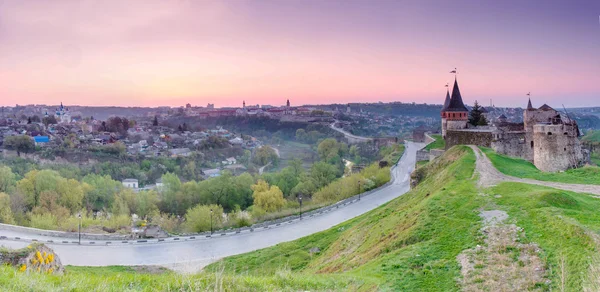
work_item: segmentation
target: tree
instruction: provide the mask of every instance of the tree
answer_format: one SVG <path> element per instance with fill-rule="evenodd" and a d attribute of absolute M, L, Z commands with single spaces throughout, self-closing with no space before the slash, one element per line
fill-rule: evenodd
<path fill-rule="evenodd" d="M 12 214 L 10 197 L 5 193 L 4 192 L 0 192 L 0 223 L 9 224 L 14 224 L 14 219 Z"/>
<path fill-rule="evenodd" d="M 272 147 L 268 146 L 263 146 L 258 149 L 257 149 L 255 154 L 253 158 L 253 162 L 258 165 L 262 166 L 267 165 L 270 161 L 273 165 L 277 165 L 278 161 L 278 156 L 276 152 Z"/>
<path fill-rule="evenodd" d="M 250 161 L 251 155 L 251 151 L 246 149 L 241 157 L 239 157 L 238 162 L 246 166 L 248 166 L 248 164 Z"/>
<path fill-rule="evenodd" d="M 300 180 L 300 181 L 290 192 L 292 196 L 297 197 L 302 194 L 305 197 L 311 196 L 313 193 L 317 191 L 317 187 L 315 181 L 315 180 L 308 176 L 303 176 Z"/>
<path fill-rule="evenodd" d="M 112 117 L 107 120 L 105 124 L 105 128 L 107 132 L 108 131 L 118 133 L 122 135 L 125 135 L 130 126 L 129 121 L 128 119 L 124 117 L 123 118 L 116 116 L 118 117 Z"/>
<path fill-rule="evenodd" d="M 211 224 L 213 230 L 217 229 L 221 227 L 223 222 L 223 208 L 218 205 L 213 204 L 209 205 L 198 205 L 193 208 L 188 210 L 185 216 L 186 222 L 186 229 L 191 232 L 200 232 L 207 231 L 211 230 Z"/>
<path fill-rule="evenodd" d="M 329 138 L 324 140 L 318 145 L 317 150 L 319 156 L 321 160 L 331 163 L 336 163 L 340 161 L 345 152 L 347 152 L 347 145 L 344 143 L 338 143 L 334 138 Z"/>
<path fill-rule="evenodd" d="M 167 173 L 162 176 L 162 181 L 164 185 L 160 190 L 161 200 L 161 211 L 166 212 L 172 214 L 177 214 L 179 209 L 179 203 L 177 199 L 178 193 L 181 189 L 182 184 L 179 178 L 176 174 L 172 173 Z"/>
<path fill-rule="evenodd" d="M 332 181 L 337 177 L 338 173 L 338 169 L 333 165 L 321 161 L 314 164 L 311 168 L 310 175 L 314 180 L 317 188 L 323 187 Z"/>
<path fill-rule="evenodd" d="M 158 120 L 157 116 L 155 116 L 153 122 L 152 126 L 153 125 L 154 126 L 158 126 L 159 124 L 158 125 Z"/>
<path fill-rule="evenodd" d="M 474 105 L 469 115 L 469 123 L 474 126 L 481 125 L 483 126 L 488 124 L 487 120 L 486 119 L 481 110 L 481 108 L 477 101 L 475 101 Z"/>
<path fill-rule="evenodd" d="M 252 186 L 254 202 L 255 206 L 260 208 L 265 211 L 270 212 L 275 211 L 279 209 L 285 205 L 285 200 L 282 191 L 276 186 L 269 186 L 269 184 L 263 180 L 259 180 L 256 184 Z"/>
<path fill-rule="evenodd" d="M 17 151 L 17 155 L 20 156 L 21 152 L 22 152 L 26 153 L 31 152 L 35 149 L 35 144 L 32 138 L 28 136 L 24 135 L 19 135 L 17 136 L 10 136 L 5 138 L 4 143 L 5 147 L 9 149 L 15 150 Z"/>
<path fill-rule="evenodd" d="M 42 119 L 42 122 L 47 126 L 51 124 L 57 124 L 57 122 L 56 118 L 52 115 L 48 116 L 47 116 Z"/>
<path fill-rule="evenodd" d="M 297 129 L 296 132 L 295 136 L 296 140 L 303 142 L 307 140 L 307 134 L 305 130 L 301 128 L 299 129 Z"/>
<path fill-rule="evenodd" d="M 13 189 L 16 184 L 16 177 L 14 173 L 12 171 L 10 167 L 6 166 L 0 166 L 0 193 L 11 193 Z"/>
<path fill-rule="evenodd" d="M 89 210 L 98 210 L 107 209 L 113 206 L 115 194 L 120 191 L 123 186 L 119 181 L 114 180 L 108 175 L 88 174 L 81 180 L 90 186 L 90 190 L 86 192 L 84 202 L 85 200 L 85 207 Z"/>

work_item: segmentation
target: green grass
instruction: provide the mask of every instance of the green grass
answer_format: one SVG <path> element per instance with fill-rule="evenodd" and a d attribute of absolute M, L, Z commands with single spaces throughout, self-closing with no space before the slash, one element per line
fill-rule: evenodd
<path fill-rule="evenodd" d="M 590 131 L 584 136 L 583 136 L 581 140 L 584 142 L 600 142 L 600 130 L 596 130 L 594 131 Z"/>
<path fill-rule="evenodd" d="M 451 149 L 439 158 L 419 168 L 411 177 L 420 181 L 416 188 L 394 200 L 374 210 L 322 232 L 293 241 L 245 254 L 229 257 L 209 266 L 201 273 L 194 275 L 181 275 L 172 273 L 148 274 L 129 267 L 92 268 L 88 267 L 67 267 L 67 273 L 63 276 L 24 274 L 11 267 L 0 267 L 0 291 L 186 291 L 209 290 L 244 291 L 350 290 L 429 291 L 457 291 L 461 289 L 457 280 L 461 278 L 460 267 L 456 258 L 463 251 L 484 243 L 480 232 L 481 220 L 478 215 L 481 210 L 505 210 L 509 215 L 508 222 L 523 228 L 523 233 L 517 240 L 523 243 L 535 242 L 540 248 L 539 255 L 545 266 L 548 283 L 534 283 L 547 290 L 582 291 L 600 291 L 600 281 L 600 200 L 588 195 L 517 183 L 503 183 L 491 188 L 482 190 L 477 189 L 473 175 L 475 158 L 471 150 L 463 145 Z M 310 253 L 315 246 L 320 252 Z"/>
<path fill-rule="evenodd" d="M 416 164 L 417 168 L 427 165 L 430 162 L 426 160 L 422 160 L 424 161 L 417 161 Z"/>
<path fill-rule="evenodd" d="M 596 153 L 596 152 L 591 154 L 591 159 L 592 163 L 593 163 L 598 166 L 600 166 L 600 153 Z"/>
<path fill-rule="evenodd" d="M 33 273 L 22 273 L 9 266 L 0 266 L 0 291 L 113 291 L 117 292 L 124 291 L 265 291 L 334 290 L 351 289 L 363 285 L 363 283 L 343 276 L 337 277 L 318 275 L 296 275 L 285 270 L 281 270 L 269 276 L 228 275 L 221 273 L 201 273 L 193 275 L 186 275 L 169 272 L 160 274 L 141 273 L 129 267 L 75 267 L 67 266 L 65 275 L 48 275 Z"/>
<path fill-rule="evenodd" d="M 416 189 L 377 209 L 320 233 L 250 253 L 227 258 L 206 268 L 209 272 L 225 268 L 226 273 L 262 276 L 272 275 L 285 266 L 297 274 L 309 276 L 317 274 L 344 275 L 365 281 L 366 288 L 370 282 L 377 285 L 377 289 L 401 291 L 420 290 L 457 291 L 456 278 L 460 276 L 459 267 L 455 258 L 461 251 L 476 245 L 479 225 L 479 218 L 476 212 L 483 202 L 478 196 L 472 179 L 474 156 L 470 149 L 458 146 L 435 162 L 423 167 L 426 177 Z M 311 254 L 309 250 L 316 247 L 320 249 L 319 253 Z"/>
<path fill-rule="evenodd" d="M 396 165 L 402 156 L 405 150 L 405 145 L 403 144 L 395 144 L 393 147 L 394 151 L 393 151 L 385 156 L 382 160 L 386 161 L 390 164 L 389 165 Z"/>
<path fill-rule="evenodd" d="M 598 291 L 600 280 L 599 274 L 590 274 L 591 266 L 600 267 L 599 251 L 600 215 L 600 199 L 587 195 L 526 184 L 512 183 L 503 183 L 487 191 L 491 194 L 500 195 L 500 197 L 490 196 L 492 200 L 490 204 L 507 212 L 512 220 L 520 227 L 524 229 L 526 237 L 520 241 L 537 243 L 543 252 L 552 286 L 556 291 L 561 285 L 561 258 L 565 264 L 565 291 L 581 291 L 583 287 L 588 287 L 592 291 Z"/>
<path fill-rule="evenodd" d="M 445 140 L 443 139 L 441 135 L 437 134 L 432 134 L 431 137 L 435 139 L 435 141 L 429 144 L 424 148 L 425 150 L 438 149 L 444 150 L 446 146 L 445 144 Z"/>
<path fill-rule="evenodd" d="M 495 167 L 504 174 L 521 178 L 528 178 L 537 180 L 558 182 L 580 184 L 587 184 L 600 185 L 600 167 L 590 166 L 575 169 L 571 169 L 564 172 L 551 173 L 539 171 L 531 162 L 517 158 L 513 158 L 495 153 L 492 149 L 489 148 L 479 147 L 487 156 Z"/>

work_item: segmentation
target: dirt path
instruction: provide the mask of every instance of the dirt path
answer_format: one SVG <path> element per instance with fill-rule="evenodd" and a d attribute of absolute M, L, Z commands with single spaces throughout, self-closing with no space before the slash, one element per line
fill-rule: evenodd
<path fill-rule="evenodd" d="M 514 177 L 503 174 L 496 169 L 486 155 L 477 147 L 471 145 L 477 159 L 476 162 L 476 170 L 480 176 L 478 186 L 487 187 L 494 186 L 502 182 L 515 182 L 531 184 L 550 187 L 570 191 L 581 193 L 588 193 L 600 196 L 600 186 L 596 185 L 571 184 L 545 181 L 541 181 L 530 179 L 526 179 Z"/>

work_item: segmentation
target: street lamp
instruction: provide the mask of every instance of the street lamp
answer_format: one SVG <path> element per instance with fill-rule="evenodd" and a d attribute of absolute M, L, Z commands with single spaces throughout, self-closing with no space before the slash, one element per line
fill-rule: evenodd
<path fill-rule="evenodd" d="M 360 202 L 361 196 L 361 180 L 359 180 L 358 183 L 358 199 Z"/>
<path fill-rule="evenodd" d="M 211 207 L 210 212 L 210 226 L 211 230 L 210 233 L 212 237 L 213 231 L 212 219 L 213 215 L 213 210 Z"/>
<path fill-rule="evenodd" d="M 80 212 L 78 215 L 79 222 L 78 229 L 78 237 L 79 241 L 78 243 L 80 246 L 81 242 L 81 223 L 82 217 Z"/>
<path fill-rule="evenodd" d="M 299 195 L 298 198 L 300 206 L 300 219 L 302 219 L 302 195 Z"/>

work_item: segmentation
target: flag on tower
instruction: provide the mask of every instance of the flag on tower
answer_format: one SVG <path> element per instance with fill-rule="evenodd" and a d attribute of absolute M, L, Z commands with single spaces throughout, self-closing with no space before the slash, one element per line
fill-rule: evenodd
<path fill-rule="evenodd" d="M 452 73 L 456 74 L 457 72 L 456 68 L 453 70 L 449 72 Z"/>
<path fill-rule="evenodd" d="M 530 96 L 530 92 L 529 92 L 525 95 Z"/>

